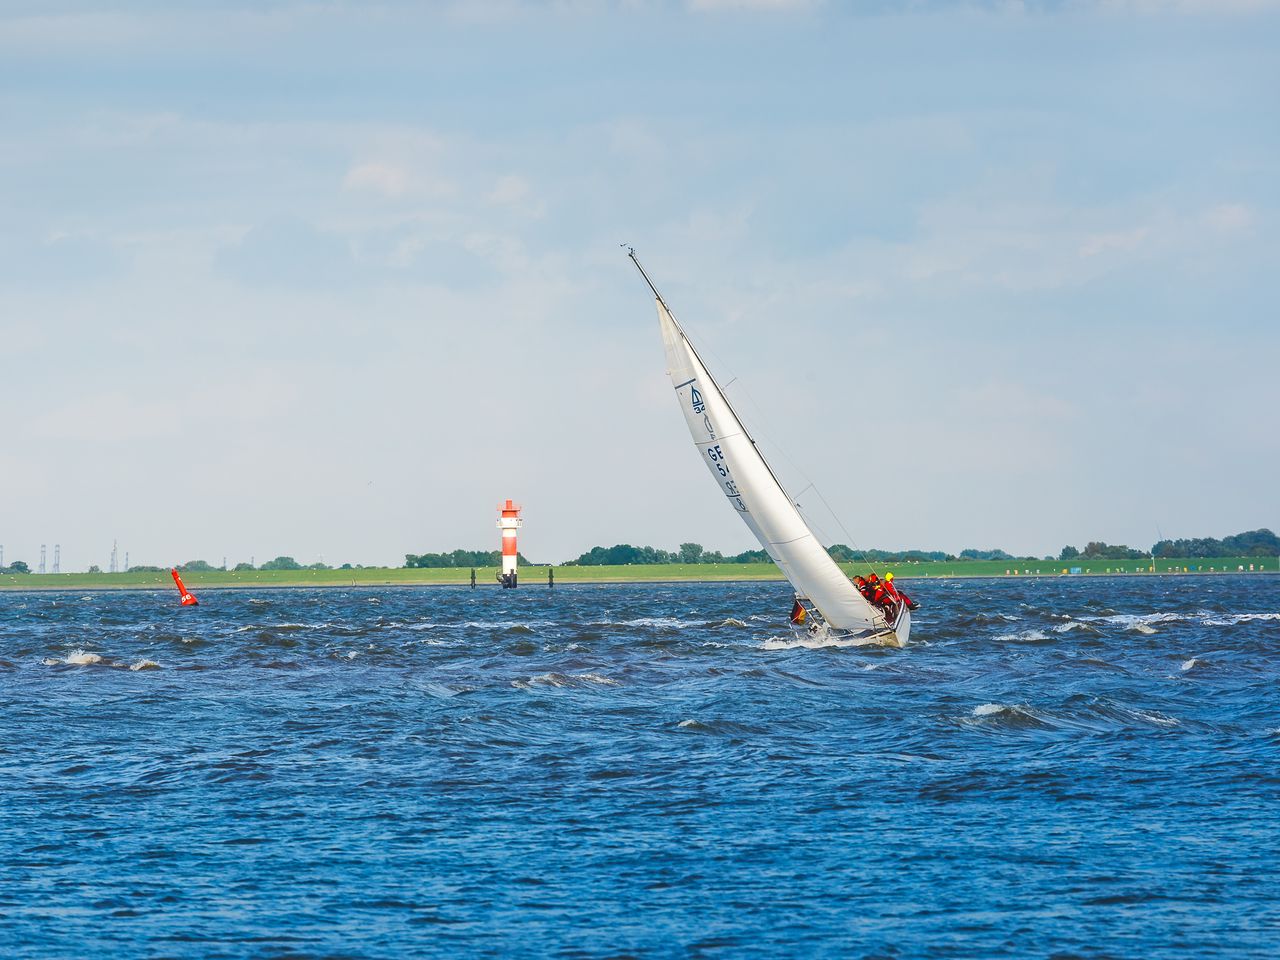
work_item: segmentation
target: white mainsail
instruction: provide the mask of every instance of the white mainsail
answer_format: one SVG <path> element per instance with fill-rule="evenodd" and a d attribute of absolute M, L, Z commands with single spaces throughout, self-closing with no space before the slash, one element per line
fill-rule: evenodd
<path fill-rule="evenodd" d="M 660 296 L 656 300 L 670 376 L 698 452 L 730 502 L 795 589 L 815 607 L 829 626 L 842 630 L 879 632 L 892 629 L 883 616 L 863 597 L 822 546 L 792 502 Z"/>

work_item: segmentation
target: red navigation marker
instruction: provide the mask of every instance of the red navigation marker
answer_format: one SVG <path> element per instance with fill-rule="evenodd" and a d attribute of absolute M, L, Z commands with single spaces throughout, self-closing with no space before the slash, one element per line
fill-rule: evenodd
<path fill-rule="evenodd" d="M 176 585 L 181 595 L 181 605 L 186 606 L 195 606 L 199 603 L 196 597 L 188 591 L 179 575 L 177 568 L 171 568 L 171 574 Z"/>

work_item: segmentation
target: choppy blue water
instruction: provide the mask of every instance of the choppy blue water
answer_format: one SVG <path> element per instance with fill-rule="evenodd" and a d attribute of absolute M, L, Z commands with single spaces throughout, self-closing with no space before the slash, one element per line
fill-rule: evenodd
<path fill-rule="evenodd" d="M 205 957 L 394 956 L 1271 957 L 1280 942 L 1280 577 L 1231 577 L 916 582 L 915 642 L 905 650 L 797 647 L 782 623 L 791 603 L 785 584 L 627 586 L 208 592 L 198 609 L 179 609 L 170 593 L 0 596 L 0 955 Z"/>

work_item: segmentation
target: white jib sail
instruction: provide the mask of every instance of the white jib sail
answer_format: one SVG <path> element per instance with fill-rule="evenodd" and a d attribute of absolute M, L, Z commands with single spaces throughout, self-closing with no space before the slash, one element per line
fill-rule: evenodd
<path fill-rule="evenodd" d="M 669 373 L 698 452 L 730 502 L 798 593 L 810 601 L 830 626 L 855 631 L 887 629 L 886 620 L 866 600 L 836 564 L 797 511 L 673 317 L 660 299 L 656 300 Z"/>

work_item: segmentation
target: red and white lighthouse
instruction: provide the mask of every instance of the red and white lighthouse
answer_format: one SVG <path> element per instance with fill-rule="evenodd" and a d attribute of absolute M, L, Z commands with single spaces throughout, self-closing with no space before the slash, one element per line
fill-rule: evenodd
<path fill-rule="evenodd" d="M 505 504 L 498 506 L 499 518 L 496 524 L 501 531 L 502 543 L 502 566 L 497 579 L 504 588 L 515 588 L 517 584 L 517 530 L 523 522 L 520 516 L 521 506 L 513 503 L 512 499 L 507 499 Z"/>

